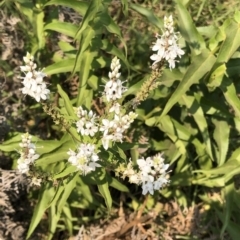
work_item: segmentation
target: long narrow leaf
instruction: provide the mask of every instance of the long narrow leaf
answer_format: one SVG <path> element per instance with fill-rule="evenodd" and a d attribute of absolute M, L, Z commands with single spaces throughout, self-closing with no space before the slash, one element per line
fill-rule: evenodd
<path fill-rule="evenodd" d="M 50 207 L 49 205 L 54 195 L 54 188 L 51 182 L 50 184 L 49 182 L 44 185 L 43 185 L 40 194 L 39 192 L 38 202 L 36 206 L 35 207 L 33 215 L 31 221 L 29 229 L 28 228 L 27 239 L 31 236 L 31 235 L 41 220 L 44 213 L 48 207 Z"/>
<path fill-rule="evenodd" d="M 223 164 L 225 161 L 229 145 L 229 140 L 230 128 L 227 122 L 222 120 L 213 119 L 212 121 L 215 126 L 214 134 L 213 134 L 215 142 L 217 143 L 219 153 L 217 161 L 219 166 L 223 165 Z"/>
<path fill-rule="evenodd" d="M 192 63 L 185 74 L 183 79 L 168 101 L 161 115 L 161 117 L 167 114 L 168 112 L 174 104 L 178 102 L 179 98 L 188 90 L 189 90 L 190 86 L 195 83 L 198 83 L 203 76 L 211 69 L 215 61 L 215 57 L 212 54 L 212 53 L 205 49 L 202 53 L 194 58 Z"/>

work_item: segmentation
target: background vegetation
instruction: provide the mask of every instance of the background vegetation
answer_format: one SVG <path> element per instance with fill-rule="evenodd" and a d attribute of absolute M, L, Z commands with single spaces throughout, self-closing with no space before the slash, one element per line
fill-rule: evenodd
<path fill-rule="evenodd" d="M 1 58 L 2 82 L 7 78 L 0 95 L 1 116 L 6 118 L 0 123 L 1 149 L 1 183 L 0 216 L 5 224 L 0 223 L 0 237 L 4 239 L 53 239 L 77 239 L 85 234 L 85 238 L 104 239 L 177 239 L 239 239 L 240 233 L 240 194 L 239 189 L 240 159 L 239 135 L 240 127 L 240 102 L 239 98 L 240 56 L 239 50 L 240 40 L 240 1 L 180 1 L 109 1 L 105 0 L 87 1 L 64 0 L 36 1 L 20 0 L 16 1 L 2 1 L 1 6 Z M 185 54 L 179 61 L 177 68 L 170 71 L 167 65 L 158 81 L 162 84 L 136 110 L 139 116 L 128 135 L 134 144 L 117 149 L 115 158 L 129 158 L 130 154 L 152 155 L 157 152 L 163 152 L 166 160 L 171 165 L 170 184 L 158 194 L 147 198 L 141 195 L 141 189 L 117 178 L 111 173 L 100 176 L 102 190 L 92 177 L 78 178 L 68 176 L 64 168 L 67 150 L 72 146 L 72 142 L 55 122 L 42 110 L 42 106 L 29 97 L 23 98 L 19 90 L 21 87 L 19 66 L 23 65 L 22 58 L 28 50 L 34 55 L 39 67 L 43 69 L 48 76 L 49 88 L 55 93 L 55 101 L 62 114 L 67 115 L 69 105 L 77 106 L 84 105 L 90 109 L 94 100 L 101 96 L 103 82 L 107 77 L 112 56 L 120 57 L 123 68 L 122 76 L 128 79 L 128 89 L 125 99 L 131 99 L 151 72 L 151 47 L 155 33 L 161 33 L 164 15 L 172 14 L 178 30 L 182 36 L 181 41 Z M 17 151 L 22 133 L 29 131 L 39 146 L 43 146 L 37 166 L 46 172 L 55 176 L 55 182 L 48 181 L 40 188 L 28 188 L 27 180 L 14 171 L 19 155 Z"/>

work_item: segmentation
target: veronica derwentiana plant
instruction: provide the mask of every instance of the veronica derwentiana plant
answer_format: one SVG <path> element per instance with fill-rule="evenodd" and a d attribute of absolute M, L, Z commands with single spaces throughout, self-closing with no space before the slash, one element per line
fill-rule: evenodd
<path fill-rule="evenodd" d="M 123 97 L 128 88 L 124 86 L 124 81 L 120 80 L 121 74 L 120 70 L 121 68 L 120 60 L 115 56 L 111 61 L 110 71 L 108 75 L 109 79 L 105 84 L 101 100 L 104 107 L 97 113 L 82 106 L 75 108 L 75 112 L 77 120 L 74 123 L 76 131 L 81 137 L 81 143 L 77 144 L 74 150 L 70 149 L 67 153 L 69 163 L 76 167 L 76 170 L 82 175 L 86 175 L 107 164 L 103 162 L 99 155 L 101 151 L 109 151 L 115 142 L 123 142 L 125 139 L 125 134 L 137 116 L 135 112 L 128 109 L 129 105 L 122 105 Z M 148 193 L 153 194 L 155 190 L 159 190 L 169 182 L 167 178 L 167 170 L 170 164 L 164 164 L 164 159 L 160 153 L 153 157 L 140 158 L 133 164 L 131 158 L 128 163 L 116 163 L 116 168 L 112 169 L 117 175 L 123 178 L 128 178 L 130 183 L 138 184 L 142 186 L 142 192 L 144 195 Z M 164 61 L 168 62 L 171 69 L 175 67 L 176 56 L 181 56 L 184 52 L 178 47 L 177 42 L 178 38 L 173 29 L 173 23 L 172 16 L 164 19 L 164 25 L 165 31 L 162 36 L 157 35 L 157 40 L 152 49 L 155 53 L 150 58 L 155 61 L 152 66 L 152 75 L 143 85 L 133 101 L 135 107 L 142 101 L 146 99 L 150 92 L 158 86 L 157 79 L 161 73 Z M 21 66 L 21 71 L 25 73 L 25 77 L 21 77 L 23 85 L 22 92 L 31 96 L 39 102 L 48 98 L 50 93 L 43 79 L 46 75 L 41 71 L 36 71 L 36 65 L 33 57 L 28 52 L 26 57 L 24 57 L 25 66 Z M 31 143 L 29 135 L 24 135 L 22 145 L 23 151 L 20 152 L 21 156 L 18 161 L 18 168 L 21 173 L 29 173 L 29 167 L 35 160 L 39 158 L 39 155 L 35 153 L 35 145 Z M 50 115 L 56 123 L 63 125 L 66 131 L 72 125 L 54 106 L 49 103 L 42 103 L 43 107 L 46 113 Z"/>

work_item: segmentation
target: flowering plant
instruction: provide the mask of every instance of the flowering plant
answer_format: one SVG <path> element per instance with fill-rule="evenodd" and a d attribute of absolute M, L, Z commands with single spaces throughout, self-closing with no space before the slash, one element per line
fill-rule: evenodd
<path fill-rule="evenodd" d="M 172 16 L 165 18 L 165 31 L 162 36 L 158 35 L 157 41 L 151 50 L 158 52 L 150 57 L 154 62 L 152 66 L 152 74 L 144 83 L 134 98 L 126 100 L 124 95 L 128 92 L 127 80 L 121 81 L 121 68 L 120 59 L 116 56 L 112 59 L 108 76 L 108 80 L 103 88 L 99 106 L 84 104 L 74 106 L 68 96 L 58 84 L 57 88 L 60 97 L 59 106 L 55 106 L 51 98 L 53 94 L 50 90 L 51 86 L 44 79 L 47 75 L 44 69 L 39 71 L 33 57 L 29 52 L 23 59 L 25 65 L 19 67 L 24 75 L 21 79 L 23 84 L 22 93 L 31 97 L 41 104 L 46 114 L 50 115 L 55 123 L 60 126 L 64 132 L 61 140 L 56 144 L 53 153 L 48 152 L 47 141 L 38 141 L 34 144 L 29 133 L 22 135 L 22 141 L 20 145 L 20 157 L 17 161 L 17 170 L 28 177 L 33 185 L 37 185 L 49 190 L 55 192 L 53 182 L 58 181 L 63 181 L 63 186 L 68 186 L 69 191 L 64 191 L 65 187 L 59 189 L 56 196 L 60 196 L 62 191 L 66 194 L 65 201 L 79 181 L 85 180 L 93 182 L 98 186 L 99 191 L 104 198 L 107 206 L 110 210 L 112 202 L 109 189 L 109 184 L 122 191 L 129 191 L 126 187 L 112 175 L 127 180 L 133 184 L 141 185 L 143 195 L 150 194 L 152 195 L 160 190 L 170 182 L 168 174 L 169 164 L 164 163 L 165 159 L 160 153 L 152 157 L 146 157 L 135 156 L 127 157 L 121 148 L 121 144 L 128 143 L 126 151 L 133 146 L 132 141 L 129 136 L 132 125 L 138 116 L 136 109 L 140 103 L 147 99 L 150 93 L 160 85 L 157 79 L 160 75 L 166 60 L 170 65 L 170 70 L 175 67 L 175 59 L 184 53 L 177 44 L 177 36 L 173 30 Z M 33 220 L 33 226 L 30 226 L 29 235 L 36 225 Z M 58 153 L 58 159 L 53 156 Z M 57 215 L 58 220 L 61 215 Z"/>
<path fill-rule="evenodd" d="M 99 155 L 101 151 L 106 151 L 113 146 L 113 144 L 118 142 L 123 143 L 126 132 L 138 115 L 133 111 L 129 111 L 126 105 L 121 105 L 124 95 L 128 88 L 123 85 L 126 81 L 122 82 L 120 78 L 121 74 L 120 70 L 121 66 L 120 61 L 116 56 L 111 61 L 110 71 L 108 75 L 109 79 L 105 85 L 101 99 L 104 107 L 98 114 L 81 106 L 74 108 L 74 121 L 70 121 L 66 124 L 60 121 L 64 125 L 66 130 L 69 130 L 70 126 L 77 132 L 79 141 L 66 152 L 68 156 L 68 162 L 75 167 L 75 171 L 79 172 L 83 176 L 96 171 L 97 168 L 106 167 L 107 163 L 103 161 Z M 164 186 L 170 181 L 167 178 L 167 170 L 170 164 L 164 164 L 164 158 L 160 153 L 153 157 L 135 159 L 135 163 L 130 159 L 128 163 L 115 162 L 116 167 L 115 171 L 116 175 L 124 178 L 129 177 L 129 183 L 142 184 L 142 192 L 144 195 L 148 193 L 153 194 L 154 190 L 158 190 Z M 158 76 L 165 60 L 169 63 L 171 69 L 175 67 L 176 57 L 180 56 L 184 53 L 177 44 L 178 38 L 173 29 L 173 21 L 172 16 L 164 18 L 164 24 L 165 30 L 162 36 L 157 35 L 157 41 L 151 49 L 158 52 L 150 57 L 154 62 L 152 65 L 153 72 L 152 76 L 143 85 L 135 99 L 131 100 L 134 104 L 133 109 L 142 101 L 146 98 L 149 92 L 146 92 L 145 86 L 149 85 L 148 90 L 152 90 L 158 86 L 156 79 L 156 71 Z M 21 92 L 32 97 L 38 102 L 47 100 L 50 96 L 50 91 L 43 79 L 47 75 L 42 71 L 36 71 L 37 66 L 34 62 L 34 57 L 28 53 L 23 59 L 26 65 L 20 67 L 21 71 L 25 74 L 25 77 L 21 77 L 24 87 Z M 23 142 L 19 145 L 23 150 L 20 151 L 21 156 L 18 161 L 18 168 L 21 173 L 27 174 L 31 177 L 29 171 L 30 164 L 33 168 L 35 160 L 39 158 L 39 154 L 35 153 L 35 145 L 30 142 L 31 137 L 28 133 L 22 136 Z M 57 118 L 57 112 L 50 113 L 49 109 L 53 109 L 50 102 L 48 101 L 43 103 L 45 111 L 55 119 Z"/>

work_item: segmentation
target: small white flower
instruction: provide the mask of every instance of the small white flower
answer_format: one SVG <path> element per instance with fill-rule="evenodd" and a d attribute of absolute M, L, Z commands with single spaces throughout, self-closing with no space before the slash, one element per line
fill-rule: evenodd
<path fill-rule="evenodd" d="M 94 136 L 97 131 L 98 133 L 98 127 L 94 125 L 95 124 L 91 122 L 87 122 L 85 125 L 86 127 L 85 131 L 85 135 L 88 135 L 86 136 L 90 135 L 92 138 Z"/>
<path fill-rule="evenodd" d="M 145 195 L 149 192 L 152 196 L 154 192 L 153 185 L 153 183 L 151 182 L 145 182 L 147 183 L 143 183 L 142 188 L 142 194 Z"/>
<path fill-rule="evenodd" d="M 109 142 L 112 141 L 113 137 L 112 135 L 104 135 L 102 138 L 102 143 L 105 150 L 107 150 L 109 146 Z"/>
<path fill-rule="evenodd" d="M 161 188 L 169 182 L 165 177 L 166 176 L 162 176 L 158 178 L 154 183 L 154 188 L 155 190 L 159 190 Z"/>
<path fill-rule="evenodd" d="M 32 177 L 30 185 L 41 186 L 42 179 L 38 179 L 37 177 Z"/>
<path fill-rule="evenodd" d="M 119 103 L 115 102 L 111 108 L 110 107 L 109 112 L 116 112 L 114 113 L 118 114 L 120 113 L 120 109 L 121 105 Z"/>
<path fill-rule="evenodd" d="M 106 136 L 108 133 L 110 128 L 111 129 L 114 125 L 115 124 L 114 121 L 110 121 L 107 119 L 102 119 L 102 125 L 100 127 L 100 131 L 102 131 L 104 136 Z"/>

